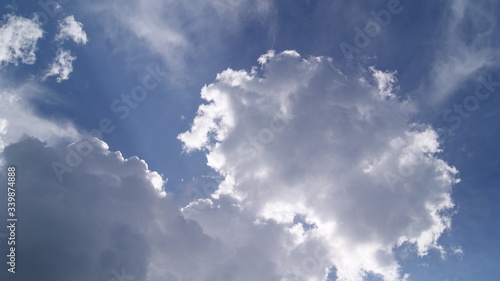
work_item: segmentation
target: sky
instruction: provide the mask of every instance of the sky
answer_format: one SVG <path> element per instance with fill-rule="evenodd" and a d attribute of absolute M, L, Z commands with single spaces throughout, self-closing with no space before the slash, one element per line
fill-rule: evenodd
<path fill-rule="evenodd" d="M 191 281 L 495 281 L 500 273 L 500 188 L 500 150 L 497 146 L 500 135 L 500 2 L 493 0 L 361 0 L 351 1 L 329 0 L 136 0 L 108 1 L 50 0 L 30 1 L 2 0 L 0 4 L 0 215 L 1 280 Z M 15 199 L 15 230 L 8 220 Z M 14 192 L 7 187 L 15 180 Z"/>

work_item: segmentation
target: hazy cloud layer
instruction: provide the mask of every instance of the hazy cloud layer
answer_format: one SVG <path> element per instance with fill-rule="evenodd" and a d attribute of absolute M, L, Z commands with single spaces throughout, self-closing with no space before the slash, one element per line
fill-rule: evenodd
<path fill-rule="evenodd" d="M 255 25 L 271 23 L 270 16 L 273 12 L 273 5 L 269 1 L 261 0 L 197 0 L 186 2 L 180 2 L 171 0 L 163 1 L 159 0 L 147 1 L 142 1 L 112 2 L 96 2 L 85 7 L 93 12 L 98 11 L 104 16 L 100 19 L 107 40 L 111 38 L 116 46 L 115 51 L 125 51 L 130 59 L 140 62 L 142 52 L 134 52 L 133 50 L 147 50 L 161 58 L 170 72 L 171 82 L 177 83 L 181 81 L 185 83 L 192 82 L 185 77 L 194 70 L 186 68 L 188 61 L 213 57 L 213 53 L 226 47 L 224 43 L 228 36 L 242 31 L 244 24 L 250 22 Z M 130 36 L 121 36 L 125 34 Z"/>

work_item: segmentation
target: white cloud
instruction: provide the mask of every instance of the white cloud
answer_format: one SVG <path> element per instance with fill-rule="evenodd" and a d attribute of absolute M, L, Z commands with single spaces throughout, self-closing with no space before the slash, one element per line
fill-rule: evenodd
<path fill-rule="evenodd" d="M 54 60 L 46 71 L 43 77 L 43 81 L 49 77 L 54 76 L 59 76 L 56 79 L 58 83 L 69 79 L 69 76 L 73 70 L 72 62 L 77 58 L 71 55 L 71 52 L 68 50 L 59 49 Z"/>
<path fill-rule="evenodd" d="M 75 43 L 80 44 L 86 44 L 88 41 L 87 35 L 83 29 L 83 24 L 79 22 L 75 21 L 74 16 L 72 15 L 67 17 L 59 23 L 59 27 L 60 31 L 56 36 L 56 40 L 63 41 L 68 39 L 72 39 Z"/>
<path fill-rule="evenodd" d="M 11 63 L 17 65 L 21 62 L 27 64 L 34 64 L 36 60 L 37 41 L 43 36 L 43 31 L 41 28 L 37 18 L 30 19 L 9 14 L 4 17 L 5 23 L 0 28 L 0 65 L 5 65 Z"/>
<path fill-rule="evenodd" d="M 217 75 L 217 81 L 203 88 L 200 95 L 208 102 L 200 106 L 196 117 L 189 131 L 179 135 L 186 151 L 206 150 L 208 165 L 226 177 L 210 202 L 203 201 L 183 208 L 184 215 L 198 222 L 208 236 L 217 237 L 230 245 L 252 245 L 261 238 L 257 230 L 259 226 L 272 224 L 281 238 L 280 246 L 274 249 L 272 256 L 260 257 L 276 260 L 275 267 L 264 276 L 294 277 L 298 280 L 324 280 L 331 266 L 336 266 L 339 280 L 358 281 L 368 272 L 381 275 L 387 281 L 406 279 L 391 250 L 405 242 L 415 243 L 421 256 L 433 248 L 440 250 L 437 240 L 446 228 L 450 228 L 450 216 L 445 213 L 452 208 L 451 189 L 456 179 L 457 170 L 435 156 L 440 150 L 437 135 L 429 126 L 410 123 L 415 106 L 409 101 L 399 101 L 392 92 L 396 87 L 395 73 L 382 72 L 374 69 L 356 77 L 347 77 L 326 57 L 301 58 L 295 50 L 277 54 L 271 52 L 259 58 L 260 67 L 249 71 L 229 69 Z M 299 215 L 313 228 L 306 229 L 294 219 Z M 254 224 L 254 228 L 242 223 L 241 216 Z M 195 212 L 203 205 L 203 212 Z"/>

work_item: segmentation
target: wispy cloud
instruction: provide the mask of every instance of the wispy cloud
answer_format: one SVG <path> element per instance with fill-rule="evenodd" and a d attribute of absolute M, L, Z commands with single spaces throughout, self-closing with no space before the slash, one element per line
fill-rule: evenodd
<path fill-rule="evenodd" d="M 59 49 L 53 62 L 49 66 L 44 75 L 42 79 L 44 80 L 51 76 L 55 76 L 58 83 L 69 79 L 69 76 L 73 70 L 72 62 L 77 58 L 72 55 L 70 51 L 68 50 Z"/>
<path fill-rule="evenodd" d="M 461 0 L 459 1 L 448 1 L 450 9 L 445 26 L 441 31 L 442 35 L 442 41 L 437 46 L 435 57 L 435 61 L 429 76 L 431 82 L 426 90 L 430 93 L 429 101 L 434 103 L 443 101 L 450 97 L 464 82 L 475 78 L 474 75 L 483 68 L 496 66 L 500 65 L 500 57 L 498 53 L 498 43 L 495 39 L 498 35 L 498 19 L 495 12 L 499 10 L 497 1 L 478 1 Z"/>
<path fill-rule="evenodd" d="M 33 137 L 52 145 L 62 142 L 66 142 L 75 140 L 78 134 L 77 130 L 70 122 L 63 120 L 50 120 L 37 114 L 31 101 L 42 99 L 46 101 L 53 99 L 42 84 L 34 81 L 28 81 L 21 83 L 11 83 L 7 78 L 2 76 L 0 80 L 0 152 L 7 145 L 18 142 L 25 136 Z"/>
<path fill-rule="evenodd" d="M 150 1 L 126 1 L 126 3 L 110 2 L 95 2 L 87 8 L 93 11 L 99 11 L 103 16 L 100 20 L 107 39 L 112 40 L 116 50 L 126 51 L 130 60 L 141 62 L 137 57 L 143 58 L 146 49 L 152 54 L 160 57 L 170 73 L 171 83 L 176 83 L 180 80 L 186 82 L 189 73 L 193 71 L 186 66 L 188 61 L 212 58 L 211 51 L 225 46 L 224 41 L 230 35 L 240 32 L 244 22 L 250 20 L 257 24 L 266 22 L 272 13 L 273 5 L 267 1 L 259 0 L 255 1 L 229 0 L 196 0 L 189 2 L 181 2 L 169 0 L 165 1 L 156 0 Z M 139 53 L 130 50 L 141 50 Z"/>

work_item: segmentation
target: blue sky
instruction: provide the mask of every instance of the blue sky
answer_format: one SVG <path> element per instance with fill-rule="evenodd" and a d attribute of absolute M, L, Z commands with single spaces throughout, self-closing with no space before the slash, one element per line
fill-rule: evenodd
<path fill-rule="evenodd" d="M 2 280 L 26 280 L 36 277 L 49 280 L 347 280 L 414 280 L 494 280 L 499 273 L 499 192 L 500 162 L 498 109 L 500 105 L 499 4 L 492 0 L 421 1 L 413 0 L 341 1 L 228 0 L 162 1 L 81 1 L 75 0 L 27 2 L 2 1 L 0 32 L 0 164 L 5 172 L 11 164 L 18 170 L 16 274 L 1 270 Z M 1 262 L 5 265 L 9 248 L 0 235 Z M 97 132 L 97 139 L 85 132 Z"/>

